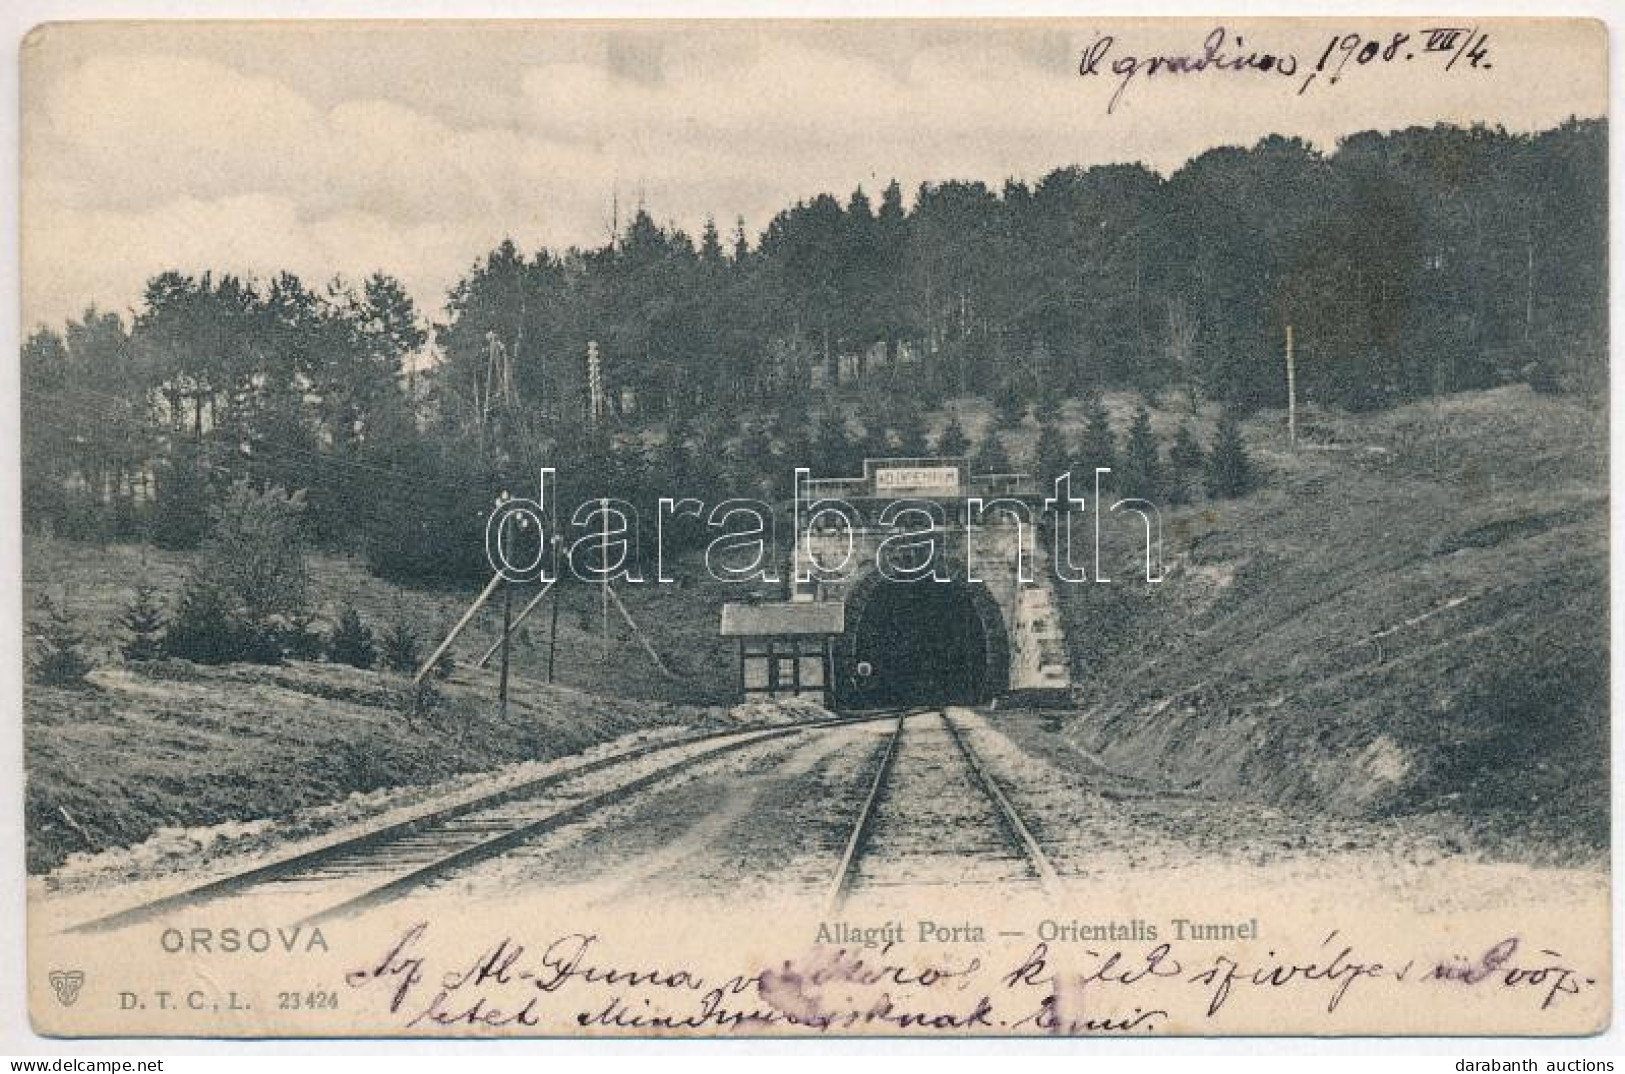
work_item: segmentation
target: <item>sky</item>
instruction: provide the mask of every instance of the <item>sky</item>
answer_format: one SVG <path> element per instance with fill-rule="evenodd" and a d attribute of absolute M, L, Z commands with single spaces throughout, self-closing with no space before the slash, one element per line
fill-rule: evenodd
<path fill-rule="evenodd" d="M 708 215 L 727 233 L 740 216 L 753 241 L 778 209 L 821 192 L 878 194 L 887 182 L 1036 180 L 1055 167 L 1139 160 L 1167 174 L 1212 145 L 1251 144 L 1269 132 L 1301 136 L 1329 151 L 1345 133 L 1451 120 L 1534 130 L 1606 112 L 1606 35 L 1597 23 L 1526 20 L 1487 22 L 1489 69 L 1431 54 L 1350 67 L 1334 87 L 1323 74 L 1307 89 L 1275 73 L 1137 76 L 1108 114 L 1116 76 L 1079 77 L 1079 57 L 1103 34 L 1114 38 L 1106 61 L 1167 51 L 1197 53 L 1215 20 L 1100 20 L 552 23 L 76 23 L 39 28 L 23 45 L 23 325 L 56 324 L 92 305 L 125 313 L 137 306 L 145 279 L 165 269 L 230 271 L 264 278 L 285 268 L 313 283 L 383 270 L 401 279 L 430 319 L 441 316 L 447 288 L 504 236 L 526 249 L 605 242 L 618 204 L 622 224 L 636 205 L 696 236 Z M 1381 37 L 1410 31 L 1409 54 L 1434 22 L 1409 16 L 1382 20 L 1226 20 L 1228 51 L 1290 53 L 1307 72 L 1335 32 Z"/>

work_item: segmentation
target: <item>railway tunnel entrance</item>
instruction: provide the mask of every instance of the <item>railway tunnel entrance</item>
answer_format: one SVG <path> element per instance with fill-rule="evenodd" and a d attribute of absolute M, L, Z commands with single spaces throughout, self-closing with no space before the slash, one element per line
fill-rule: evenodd
<path fill-rule="evenodd" d="M 1009 678 L 1009 654 L 1002 614 L 984 584 L 924 581 L 905 583 L 886 580 L 874 573 L 856 584 L 846 600 L 846 632 L 837 645 L 836 678 L 840 704 L 845 708 L 979 703 L 1006 691 Z"/>
<path fill-rule="evenodd" d="M 719 634 L 737 640 L 740 692 L 746 697 L 808 696 L 837 709 L 985 702 L 1013 692 L 1025 698 L 1064 697 L 1071 688 L 1068 646 L 1052 583 L 1044 572 L 1031 521 L 1043 509 L 1046 491 L 1025 474 L 972 474 L 963 456 L 865 459 L 862 476 L 813 479 L 798 468 L 792 516 L 795 538 L 781 599 L 724 603 Z M 879 566 L 918 567 L 919 542 L 889 546 L 901 531 L 894 508 L 933 514 L 931 554 L 942 556 L 952 582 L 887 580 Z"/>

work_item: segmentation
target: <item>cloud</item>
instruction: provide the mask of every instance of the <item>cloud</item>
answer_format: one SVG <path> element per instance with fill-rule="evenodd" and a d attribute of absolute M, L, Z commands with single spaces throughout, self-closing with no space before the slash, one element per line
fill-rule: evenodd
<path fill-rule="evenodd" d="M 1075 57 L 1096 31 L 1085 22 L 862 22 L 777 24 L 493 24 L 303 28 L 298 24 L 88 24 L 54 27 L 24 49 L 24 314 L 29 323 L 75 314 L 89 300 L 120 309 L 137 302 L 145 276 L 169 267 L 267 274 L 284 267 L 316 280 L 381 268 L 400 276 L 427 311 L 438 315 L 446 288 L 497 240 L 511 235 L 526 248 L 602 242 L 615 195 L 695 233 L 709 213 L 726 228 L 741 214 L 755 233 L 778 208 L 817 192 L 951 179 L 1037 178 L 1054 166 L 1137 159 L 1167 171 L 1211 144 L 1248 143 L 1271 131 L 1303 135 L 1328 148 L 1341 132 L 1445 119 L 1500 119 L 1523 128 L 1602 111 L 1602 59 L 1583 54 L 1559 23 L 1530 23 L 1498 46 L 1496 75 L 1383 82 L 1372 72 L 1298 97 L 1266 79 L 1137 82 L 1116 117 L 1103 112 L 1111 86 L 1077 78 Z M 1161 22 L 1117 29 L 1122 49 L 1193 47 L 1206 24 Z M 1249 26 L 1267 38 L 1300 37 L 1307 51 L 1320 31 L 1284 22 Z"/>
<path fill-rule="evenodd" d="M 234 273 L 262 278 L 286 268 L 316 287 L 337 274 L 354 280 L 381 269 L 399 277 L 430 317 L 439 315 L 445 291 L 456 274 L 504 236 L 479 218 L 431 218 L 409 227 L 377 214 L 356 210 L 305 218 L 291 200 L 260 193 L 208 200 L 182 197 L 144 211 L 47 208 L 31 215 L 24 228 L 24 304 L 30 326 L 76 315 L 90 304 L 123 312 L 136 305 L 146 280 L 162 271 Z"/>

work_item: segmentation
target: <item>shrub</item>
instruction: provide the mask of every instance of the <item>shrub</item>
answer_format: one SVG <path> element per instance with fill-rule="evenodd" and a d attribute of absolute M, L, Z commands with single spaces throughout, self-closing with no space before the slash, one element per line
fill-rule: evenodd
<path fill-rule="evenodd" d="M 162 637 L 165 624 L 163 609 L 156 596 L 157 588 L 144 582 L 136 586 L 134 597 L 119 619 L 129 636 L 121 648 L 126 660 L 144 662 L 156 659 L 163 654 Z"/>
<path fill-rule="evenodd" d="M 303 494 L 274 488 L 258 491 L 239 481 L 212 512 L 213 527 L 202 543 L 163 646 L 170 655 L 203 663 L 250 662 L 275 663 L 282 659 L 288 624 L 306 616 L 308 583 L 300 522 L 304 509 Z"/>
<path fill-rule="evenodd" d="M 371 668 L 375 662 L 377 654 L 372 630 L 363 623 L 356 609 L 352 606 L 346 606 L 327 642 L 327 656 L 330 661 L 364 669 Z"/>
<path fill-rule="evenodd" d="M 163 549 L 184 550 L 196 548 L 207 534 L 210 522 L 209 513 L 210 488 L 206 472 L 190 454 L 182 454 L 157 470 L 151 520 L 153 542 Z"/>
<path fill-rule="evenodd" d="M 1219 498 L 1241 497 L 1258 486 L 1258 476 L 1240 434 L 1238 425 L 1232 416 L 1226 415 L 1220 422 L 1215 443 L 1207 462 L 1206 489 L 1209 495 Z"/>
<path fill-rule="evenodd" d="M 1109 415 L 1099 395 L 1087 399 L 1085 406 L 1086 422 L 1078 449 L 1078 463 L 1072 468 L 1074 484 L 1093 489 L 1095 478 L 1094 471 L 1098 468 L 1111 469 L 1114 473 L 1101 475 L 1100 485 L 1103 490 L 1113 487 L 1113 480 L 1119 467 L 1116 440 L 1110 424 Z"/>
<path fill-rule="evenodd" d="M 905 400 L 895 412 L 889 430 L 889 440 L 895 440 L 895 445 L 885 454 L 903 457 L 918 457 L 926 455 L 929 451 L 923 418 L 915 406 Z"/>
<path fill-rule="evenodd" d="M 1011 471 L 1012 465 L 996 429 L 990 427 L 972 463 L 974 469 L 981 473 L 1007 473 Z"/>
<path fill-rule="evenodd" d="M 1027 410 L 1027 402 L 1015 378 L 1006 378 L 1000 384 L 995 394 L 994 401 L 997 421 L 1004 426 L 1013 426 L 1022 422 Z"/>
<path fill-rule="evenodd" d="M 1153 500 L 1162 493 L 1164 478 L 1157 439 L 1152 428 L 1148 411 L 1142 406 L 1137 411 L 1129 432 L 1122 460 L 1122 470 L 1116 487 L 1126 495 Z"/>
<path fill-rule="evenodd" d="M 1182 423 L 1178 429 L 1169 456 L 1172 471 L 1169 482 L 1169 496 L 1172 503 L 1183 503 L 1188 501 L 1197 482 L 1206 467 L 1206 454 L 1189 426 Z"/>
<path fill-rule="evenodd" d="M 315 660 L 321 657 L 325 647 L 325 639 L 319 631 L 313 628 L 317 617 L 307 611 L 293 614 L 287 617 L 287 625 L 283 632 L 282 645 L 287 657 L 300 660 Z"/>
<path fill-rule="evenodd" d="M 1046 496 L 1053 487 L 1054 479 L 1069 469 L 1067 444 L 1057 425 L 1051 421 L 1043 421 L 1040 426 L 1033 453 L 1034 474 Z"/>
<path fill-rule="evenodd" d="M 74 626 L 70 618 L 45 594 L 40 594 L 35 603 L 35 617 L 30 625 L 35 644 L 34 658 L 29 667 L 30 679 L 37 684 L 68 687 L 82 686 L 93 664 L 80 652 L 84 637 Z"/>
<path fill-rule="evenodd" d="M 275 487 L 258 492 L 240 480 L 212 513 L 213 527 L 202 544 L 195 574 L 220 588 L 236 604 L 234 611 L 255 624 L 303 613 L 307 606 L 308 576 L 304 560 L 301 521 L 305 508 L 303 492 L 288 493 Z"/>
<path fill-rule="evenodd" d="M 381 640 L 382 654 L 385 666 L 394 671 L 407 674 L 415 673 L 421 660 L 418 638 L 404 620 L 397 620 Z"/>
<path fill-rule="evenodd" d="M 950 416 L 949 420 L 935 442 L 934 449 L 936 455 L 947 457 L 963 456 L 968 452 L 970 445 L 968 437 L 956 419 Z"/>
<path fill-rule="evenodd" d="M 445 697 L 432 677 L 425 677 L 421 682 L 406 683 L 398 696 L 398 707 L 410 726 L 415 726 L 421 723 L 434 723 L 445 704 Z"/>
<path fill-rule="evenodd" d="M 257 626 L 232 616 L 230 599 L 219 588 L 203 585 L 191 585 L 182 595 L 161 644 L 165 655 L 202 664 L 222 664 L 235 662 L 276 663 L 282 659 L 282 635 L 279 630 Z"/>
<path fill-rule="evenodd" d="M 131 540 L 138 536 L 140 525 L 139 515 L 133 496 L 122 494 L 114 496 L 107 508 L 108 520 L 107 527 L 112 537 L 121 540 Z"/>

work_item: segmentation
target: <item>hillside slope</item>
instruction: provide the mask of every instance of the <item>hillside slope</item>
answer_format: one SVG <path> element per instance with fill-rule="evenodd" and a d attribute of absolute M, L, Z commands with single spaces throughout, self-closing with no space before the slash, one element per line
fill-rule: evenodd
<path fill-rule="evenodd" d="M 1456 396 L 1368 417 L 1323 418 L 1297 453 L 1285 452 L 1279 414 L 1261 417 L 1245 433 L 1272 481 L 1263 492 L 1171 515 L 1167 581 L 1060 587 L 1072 631 L 1081 705 L 1064 719 L 1073 744 L 1114 768 L 1207 793 L 1359 815 L 1447 813 L 1487 836 L 1516 836 L 1523 854 L 1606 846 L 1608 826 L 1608 620 L 1606 414 L 1571 400 L 1511 387 Z"/>

